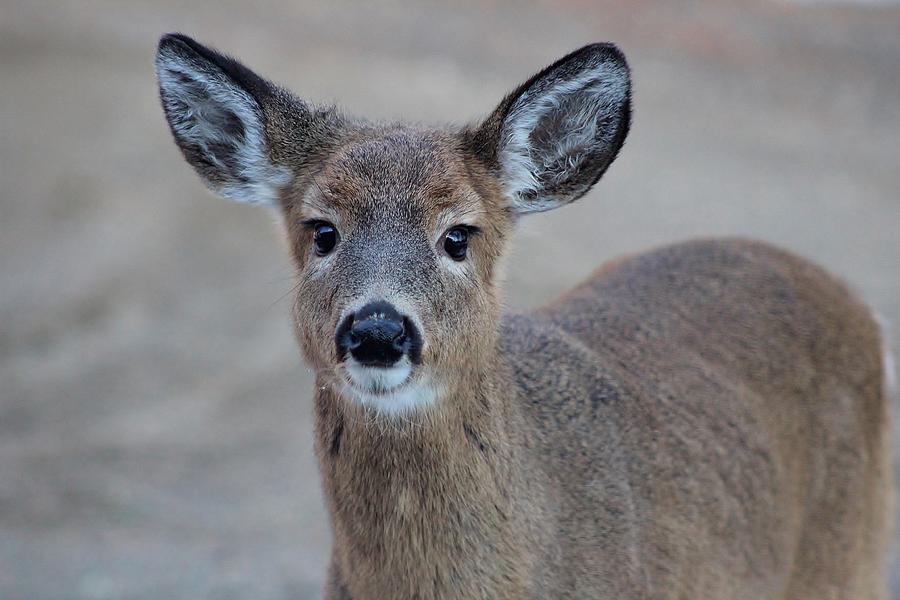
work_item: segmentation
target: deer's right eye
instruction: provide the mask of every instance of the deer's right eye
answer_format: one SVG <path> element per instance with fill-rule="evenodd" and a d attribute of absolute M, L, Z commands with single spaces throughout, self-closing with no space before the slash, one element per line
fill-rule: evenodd
<path fill-rule="evenodd" d="M 338 234 L 336 228 L 328 222 L 319 222 L 314 225 L 314 242 L 316 254 L 320 256 L 325 256 L 333 250 L 338 241 Z"/>

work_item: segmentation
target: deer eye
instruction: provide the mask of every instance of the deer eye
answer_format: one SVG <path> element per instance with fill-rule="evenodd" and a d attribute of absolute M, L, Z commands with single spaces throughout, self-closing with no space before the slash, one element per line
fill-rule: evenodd
<path fill-rule="evenodd" d="M 447 231 L 444 236 L 443 243 L 444 250 L 449 257 L 456 261 L 463 261 L 466 257 L 470 231 L 465 227 L 454 227 Z"/>
<path fill-rule="evenodd" d="M 338 241 L 338 234 L 336 229 L 332 224 L 325 222 L 319 222 L 314 224 L 314 243 L 317 256 L 325 256 L 333 250 Z"/>

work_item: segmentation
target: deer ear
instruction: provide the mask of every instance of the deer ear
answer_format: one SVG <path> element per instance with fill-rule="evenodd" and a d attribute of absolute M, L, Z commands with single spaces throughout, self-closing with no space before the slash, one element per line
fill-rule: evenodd
<path fill-rule="evenodd" d="M 630 75 L 624 55 L 613 44 L 593 44 L 571 53 L 537 74 L 509 95 L 472 136 L 475 151 L 499 177 L 505 192 L 517 212 L 524 213 L 549 210 L 576 200 L 587 192 L 607 169 L 621 148 L 630 126 Z"/>
<path fill-rule="evenodd" d="M 167 34 L 161 38 L 156 58 L 156 66 L 160 96 L 165 114 L 175 140 L 186 158 L 211 190 L 226 198 L 249 203 L 273 204 L 277 202 L 279 188 L 291 180 L 290 170 L 273 162 L 266 132 L 266 116 L 263 105 L 279 93 L 277 88 L 234 60 L 209 49 L 190 38 L 179 34 Z"/>

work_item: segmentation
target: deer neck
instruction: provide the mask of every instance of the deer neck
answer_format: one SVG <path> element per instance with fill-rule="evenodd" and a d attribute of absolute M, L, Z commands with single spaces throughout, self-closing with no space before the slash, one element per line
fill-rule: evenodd
<path fill-rule="evenodd" d="M 514 389 L 506 366 L 501 358 L 466 376 L 426 412 L 404 418 L 379 419 L 339 395 L 330 387 L 318 386 L 316 431 L 317 449 L 335 536 L 336 559 L 356 570 L 369 587 L 380 581 L 389 586 L 427 582 L 440 588 L 441 574 L 479 568 L 480 561 L 502 570 L 519 572 L 528 561 L 522 561 L 510 534 L 526 513 L 515 505 L 525 482 L 520 439 L 520 416 L 515 412 Z M 383 594 L 432 596 L 436 591 L 383 589 Z M 422 577 L 411 576 L 410 569 L 422 571 Z M 393 566 L 405 572 L 392 573 Z"/>
<path fill-rule="evenodd" d="M 516 416 L 512 414 L 515 404 L 506 364 L 496 359 L 491 364 L 464 374 L 429 406 L 416 413 L 380 415 L 349 398 L 341 397 L 333 387 L 319 383 L 316 401 L 316 427 L 317 449 L 327 486 L 335 477 L 335 483 L 359 487 L 378 480 L 380 486 L 375 489 L 358 488 L 367 498 L 394 489 L 380 485 L 387 482 L 421 488 L 440 474 L 459 476 L 458 469 L 470 470 L 473 464 L 490 464 L 499 459 L 498 453 L 509 447 Z"/>

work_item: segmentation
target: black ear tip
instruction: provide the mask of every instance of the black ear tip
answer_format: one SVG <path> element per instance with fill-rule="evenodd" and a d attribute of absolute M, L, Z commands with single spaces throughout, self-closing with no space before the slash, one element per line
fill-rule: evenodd
<path fill-rule="evenodd" d="M 186 36 L 177 32 L 169 32 L 171 33 L 166 33 L 161 36 L 158 43 L 158 49 L 162 50 L 176 46 L 180 43 L 184 43 L 186 39 L 191 39 Z"/>
<path fill-rule="evenodd" d="M 166 33 L 160 37 L 157 49 L 157 56 L 176 54 L 184 51 L 186 46 L 185 39 L 187 36 L 177 33 Z"/>
<path fill-rule="evenodd" d="M 204 46 L 189 36 L 176 32 L 163 34 L 159 40 L 157 51 L 157 55 L 170 53 L 183 55 L 191 52 L 199 54 L 203 54 Z"/>
<path fill-rule="evenodd" d="M 627 60 L 624 53 L 615 43 L 608 42 L 590 44 L 574 52 L 573 55 L 583 55 L 599 62 L 612 62 L 622 67 L 627 70 L 628 66 Z"/>

